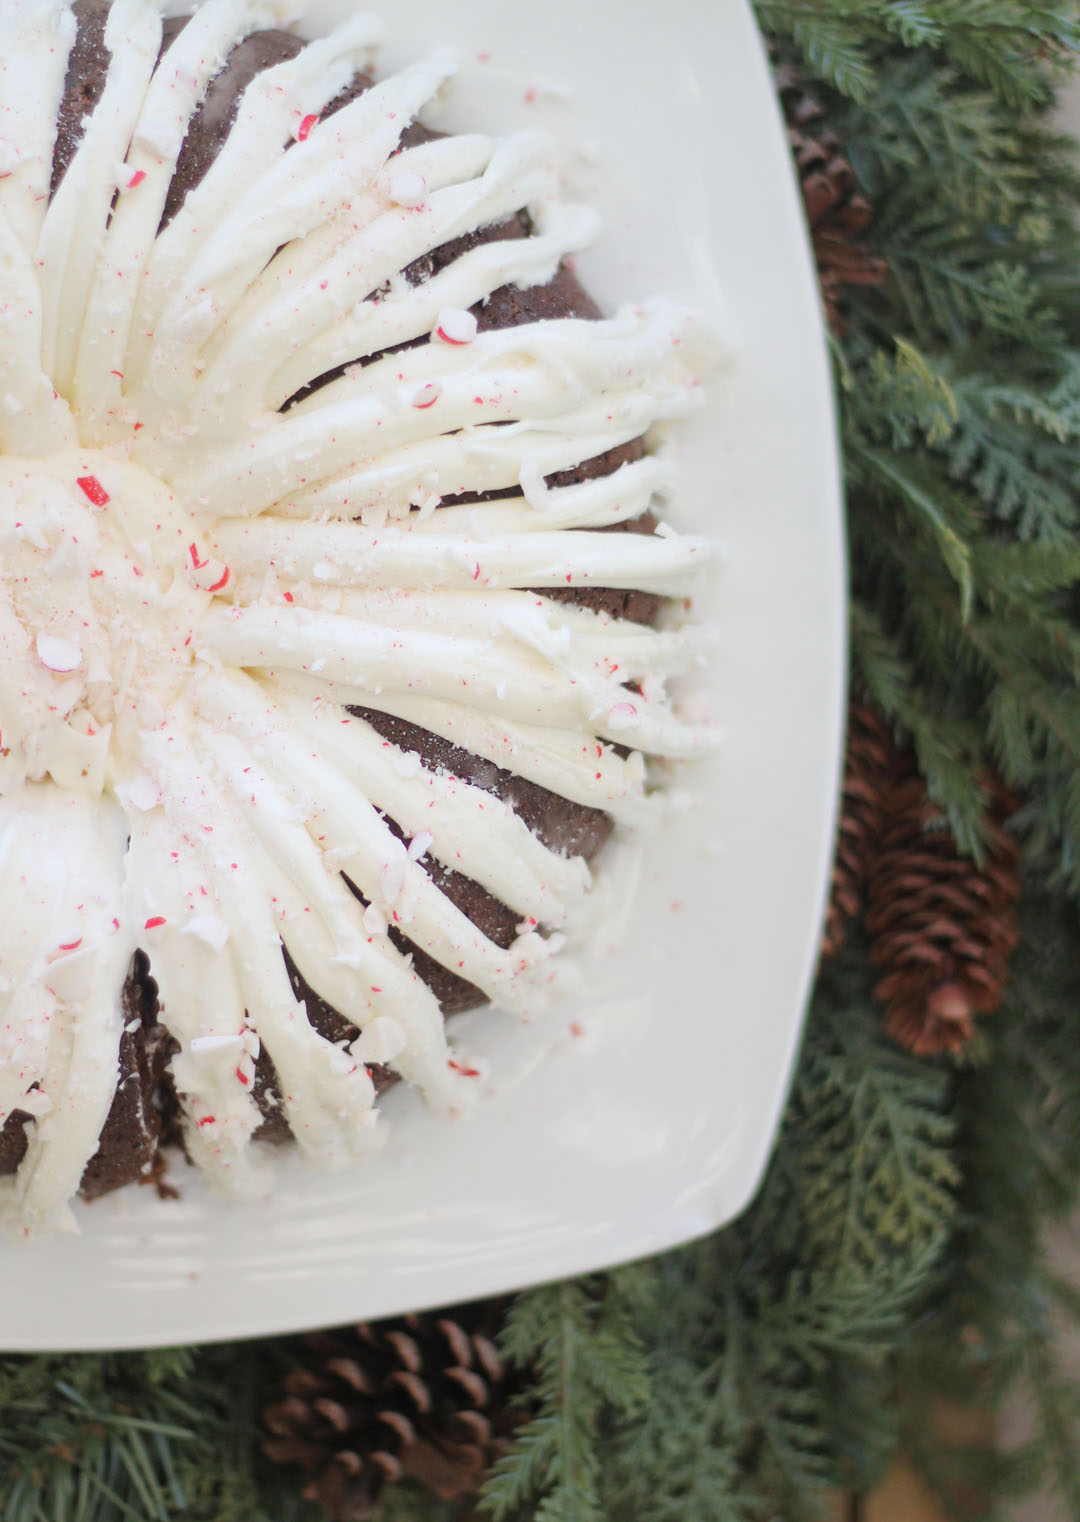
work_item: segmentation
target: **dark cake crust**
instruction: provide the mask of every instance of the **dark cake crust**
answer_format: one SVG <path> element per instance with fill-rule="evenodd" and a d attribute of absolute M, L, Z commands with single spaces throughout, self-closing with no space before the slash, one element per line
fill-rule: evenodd
<path fill-rule="evenodd" d="M 234 123 L 243 91 L 256 76 L 268 67 L 296 56 L 302 49 L 302 41 L 286 31 L 274 29 L 251 34 L 233 48 L 220 71 L 210 83 L 203 101 L 192 116 L 165 202 L 160 227 L 164 229 L 178 212 L 188 193 L 201 182 L 221 150 Z M 184 21 L 180 17 L 171 26 L 172 35 L 162 39 L 166 47 L 182 29 Z"/>
<path fill-rule="evenodd" d="M 27 1122 L 32 1118 L 26 1112 L 14 1110 L 0 1130 L 0 1176 L 14 1174 L 25 1156 L 28 1143 L 25 1129 Z"/>
<path fill-rule="evenodd" d="M 64 89 L 59 107 L 50 186 L 50 195 L 55 193 L 82 138 L 84 118 L 96 107 L 103 93 L 110 54 L 105 45 L 104 37 L 110 0 L 76 0 L 73 9 L 77 29 L 66 72 Z"/>
<path fill-rule="evenodd" d="M 157 988 L 144 953 L 138 952 L 123 990 L 122 1003 L 125 1025 L 119 1048 L 120 1077 L 97 1151 L 85 1169 L 79 1191 L 85 1198 L 94 1198 L 151 1173 L 163 1128 L 163 1116 L 155 1101 L 169 1058 L 177 1047 L 157 1018 Z"/>

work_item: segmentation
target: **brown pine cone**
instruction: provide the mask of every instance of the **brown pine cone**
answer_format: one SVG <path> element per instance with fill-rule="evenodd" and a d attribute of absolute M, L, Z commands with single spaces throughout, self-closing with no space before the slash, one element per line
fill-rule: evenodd
<path fill-rule="evenodd" d="M 854 702 L 849 709 L 843 780 L 832 882 L 821 948 L 822 958 L 833 957 L 842 948 L 849 926 L 861 913 L 867 876 L 879 846 L 890 789 L 896 777 L 900 757 L 886 723 L 864 703 Z"/>
<path fill-rule="evenodd" d="M 455 1500 L 476 1490 L 519 1419 L 507 1404 L 510 1384 L 492 1339 L 500 1312 L 494 1301 L 445 1311 L 314 1333 L 299 1339 L 295 1349 L 304 1362 L 283 1377 L 285 1395 L 264 1408 L 264 1452 L 275 1462 L 300 1465 L 311 1475 L 303 1496 L 321 1505 L 332 1522 L 362 1522 L 376 1514 L 384 1488 L 408 1474 L 443 1500 Z"/>
<path fill-rule="evenodd" d="M 870 961 L 884 972 L 873 993 L 885 1006 L 885 1026 L 897 1042 L 920 1056 L 960 1051 L 973 1036 L 975 1016 L 992 1013 L 1000 1003 L 1008 978 L 1008 959 L 1018 939 L 1016 906 L 1020 891 L 1019 846 L 1004 827 L 1018 800 L 997 780 L 988 785 L 991 801 L 984 865 L 960 855 L 940 809 L 929 799 L 923 779 L 912 772 L 896 791 L 878 856 L 869 879 L 866 927 L 872 938 Z"/>
<path fill-rule="evenodd" d="M 839 337 L 847 327 L 841 307 L 844 286 L 882 284 L 887 276 L 887 263 L 867 250 L 863 238 L 870 221 L 871 205 L 857 189 L 854 172 L 832 130 L 814 126 L 825 114 L 820 104 L 804 86 L 792 61 L 774 61 L 774 76 L 786 122 L 789 141 L 800 178 L 802 194 L 829 328 Z"/>

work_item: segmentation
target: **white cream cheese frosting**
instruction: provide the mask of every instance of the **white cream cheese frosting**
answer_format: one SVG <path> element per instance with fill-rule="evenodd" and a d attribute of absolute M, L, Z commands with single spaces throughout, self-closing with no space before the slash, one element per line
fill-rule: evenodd
<path fill-rule="evenodd" d="M 51 155 L 74 22 L 69 0 L 5 0 L 0 15 L 0 1119 L 28 1114 L 26 1157 L 0 1185 L 0 1221 L 20 1231 L 62 1227 L 116 1090 L 124 981 L 140 947 L 158 986 L 189 1154 L 219 1190 L 246 1196 L 267 1188 L 253 1061 L 270 1055 L 296 1142 L 316 1167 L 338 1167 L 379 1140 L 370 1063 L 388 1062 L 439 1108 L 460 1109 L 476 1090 L 475 1070 L 449 1047 L 437 1001 L 387 934 L 391 926 L 509 1010 L 529 1009 L 591 887 L 588 864 L 545 847 L 507 803 L 464 781 L 421 767 L 346 707 L 365 704 L 422 726 L 528 779 L 629 825 L 646 809 L 643 755 L 691 756 L 706 738 L 672 709 L 665 683 L 701 655 L 694 628 L 656 630 L 536 595 L 536 589 L 595 586 L 680 595 L 708 549 L 689 536 L 598 533 L 671 494 L 672 463 L 661 451 L 581 485 L 550 489 L 543 478 L 636 438 L 693 407 L 712 344 L 688 315 L 658 301 L 597 321 L 566 319 L 478 333 L 470 308 L 501 286 L 542 284 L 596 232 L 590 211 L 561 202 L 551 147 L 540 134 L 448 137 L 398 151 L 399 137 L 454 69 L 437 56 L 378 83 L 324 121 L 319 113 L 372 54 L 381 28 L 363 15 L 250 83 L 223 151 L 161 232 L 162 209 L 188 123 L 232 46 L 296 8 L 273 0 L 207 0 L 160 59 L 161 9 L 147 0 L 112 0 L 106 86 L 54 197 L 48 198 Z M 436 888 L 424 862 L 453 866 L 521 915 L 520 934 L 507 950 L 493 943 Z M 525 209 L 531 236 L 479 245 L 419 285 L 400 272 L 434 247 Z M 281 946 L 310 986 L 358 1028 L 357 1040 L 332 1044 L 311 1027 L 288 974 Z M 520 497 L 441 507 L 441 499 L 511 487 Z M 345 363 L 342 376 L 285 408 L 310 382 Z"/>

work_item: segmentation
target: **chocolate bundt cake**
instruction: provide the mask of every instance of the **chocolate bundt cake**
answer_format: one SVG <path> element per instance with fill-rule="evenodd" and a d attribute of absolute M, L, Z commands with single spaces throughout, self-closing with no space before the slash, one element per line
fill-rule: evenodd
<path fill-rule="evenodd" d="M 242 1197 L 266 1191 L 267 1141 L 291 1137 L 316 1167 L 338 1167 L 377 1144 L 377 1094 L 399 1076 L 447 1111 L 466 1105 L 482 1070 L 449 1041 L 443 1017 L 485 1001 L 527 1012 L 546 991 L 559 945 L 583 922 L 594 857 L 611 832 L 646 810 L 645 756 L 693 754 L 703 735 L 673 711 L 664 683 L 699 653 L 699 635 L 664 614 L 705 551 L 653 516 L 673 477 L 653 426 L 691 407 L 710 348 L 686 315 L 658 301 L 604 317 L 572 273 L 572 255 L 594 236 L 594 215 L 560 199 L 550 144 L 540 134 L 443 136 L 418 120 L 454 69 L 436 56 L 381 80 L 372 66 L 380 25 L 366 15 L 311 43 L 280 27 L 292 0 L 206 0 L 189 19 L 165 20 L 150 0 L 3 0 L 0 24 L 0 1221 L 20 1232 L 68 1224 L 71 1202 L 146 1176 L 165 1133 L 219 1189 Z"/>

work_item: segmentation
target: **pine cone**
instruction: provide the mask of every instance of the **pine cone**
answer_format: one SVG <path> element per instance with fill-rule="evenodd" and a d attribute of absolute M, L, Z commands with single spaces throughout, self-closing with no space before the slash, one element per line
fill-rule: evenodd
<path fill-rule="evenodd" d="M 853 703 L 849 711 L 844 770 L 833 874 L 821 949 L 822 958 L 834 957 L 845 942 L 848 926 L 861 912 L 867 877 L 883 831 L 889 794 L 897 773 L 898 751 L 886 725 L 873 710 L 860 703 Z"/>
<path fill-rule="evenodd" d="M 303 1496 L 321 1505 L 332 1522 L 362 1522 L 376 1513 L 384 1488 L 408 1474 L 443 1500 L 455 1500 L 476 1490 L 519 1418 L 508 1406 L 509 1382 L 492 1339 L 499 1310 L 492 1301 L 437 1314 L 419 1315 L 311 1334 L 299 1340 L 297 1349 L 304 1362 L 284 1377 L 285 1396 L 264 1408 L 263 1421 L 270 1435 L 263 1443 L 264 1451 L 274 1462 L 298 1464 L 311 1474 Z"/>
<path fill-rule="evenodd" d="M 873 992 L 885 1006 L 885 1027 L 898 1043 L 919 1055 L 957 1052 L 973 1037 L 975 1016 L 992 1013 L 1000 1003 L 1008 978 L 1008 959 L 1018 939 L 1016 905 L 1020 890 L 1019 847 L 1004 827 L 1018 802 L 997 780 L 988 784 L 991 801 L 984 866 L 960 855 L 940 809 L 929 800 L 923 780 L 912 771 L 893 796 L 889 819 L 869 881 L 866 927 L 872 938 L 871 962 L 885 973 Z"/>
<path fill-rule="evenodd" d="M 854 285 L 881 285 L 887 276 L 886 261 L 869 253 L 862 239 L 872 215 L 868 200 L 857 190 L 854 172 L 835 134 L 827 128 L 813 127 L 825 114 L 821 104 L 805 88 L 792 61 L 774 62 L 774 75 L 800 180 L 828 325 L 838 337 L 845 331 L 846 323 L 841 307 L 843 287 Z"/>

